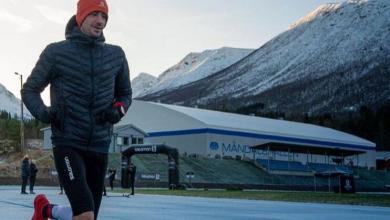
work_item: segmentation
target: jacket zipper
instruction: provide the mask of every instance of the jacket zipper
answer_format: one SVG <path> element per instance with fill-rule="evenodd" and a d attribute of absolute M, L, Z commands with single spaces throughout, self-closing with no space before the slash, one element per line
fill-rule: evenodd
<path fill-rule="evenodd" d="M 92 86 L 91 93 L 91 99 L 89 105 L 89 110 L 90 126 L 89 137 L 88 142 L 87 149 L 88 151 L 91 144 L 92 134 L 93 136 L 94 124 L 95 124 L 92 109 L 93 109 L 94 101 L 94 74 L 95 76 L 94 69 L 93 50 L 92 46 L 91 45 L 90 52 L 91 69 L 90 74 L 91 88 Z"/>

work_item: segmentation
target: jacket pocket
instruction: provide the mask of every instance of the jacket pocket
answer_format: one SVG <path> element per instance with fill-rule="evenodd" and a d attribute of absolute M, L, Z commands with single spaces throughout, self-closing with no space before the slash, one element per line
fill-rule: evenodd
<path fill-rule="evenodd" d="M 59 103 L 59 104 L 55 106 L 52 108 L 50 113 L 51 117 L 51 123 L 52 127 L 56 128 L 57 130 L 62 131 L 64 130 L 64 122 L 66 109 L 65 108 L 65 104 L 63 103 Z"/>

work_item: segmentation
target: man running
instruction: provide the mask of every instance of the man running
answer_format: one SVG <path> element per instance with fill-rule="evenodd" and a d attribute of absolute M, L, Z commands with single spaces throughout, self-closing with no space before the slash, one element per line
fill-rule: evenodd
<path fill-rule="evenodd" d="M 22 89 L 22 98 L 26 106 L 35 118 L 43 122 L 51 124 L 54 160 L 59 177 L 72 208 L 51 205 L 44 195 L 37 195 L 34 201 L 34 210 L 33 220 L 38 220 L 50 218 L 69 219 L 97 219 L 98 213 L 102 198 L 102 194 L 107 166 L 108 154 L 113 125 L 119 121 L 125 114 L 131 103 L 131 90 L 127 60 L 124 51 L 118 46 L 106 44 L 103 32 L 108 19 L 108 7 L 105 0 L 79 0 L 77 6 L 77 14 L 71 18 L 66 27 L 66 40 L 48 45 L 44 50 Z M 43 102 L 40 94 L 49 83 L 50 85 L 51 106 L 47 107 Z"/>

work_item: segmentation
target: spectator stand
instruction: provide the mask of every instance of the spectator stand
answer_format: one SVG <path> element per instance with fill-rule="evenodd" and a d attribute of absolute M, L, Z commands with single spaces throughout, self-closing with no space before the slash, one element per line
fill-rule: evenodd
<path fill-rule="evenodd" d="M 270 174 L 298 175 L 305 176 L 309 175 L 313 176 L 313 188 L 316 192 L 317 184 L 317 178 L 328 178 L 328 183 L 329 191 L 331 191 L 333 185 L 340 185 L 340 178 L 333 179 L 336 177 L 352 175 L 353 171 L 344 165 L 345 157 L 355 155 L 358 162 L 359 154 L 365 153 L 365 151 L 356 149 L 351 150 L 349 149 L 332 148 L 316 146 L 294 144 L 288 143 L 283 143 L 269 142 L 262 144 L 252 146 L 255 162 L 257 163 Z M 271 152 L 288 152 L 288 161 L 273 160 Z M 290 160 L 290 154 L 294 155 L 295 153 L 306 154 L 306 161 L 305 165 L 300 161 Z M 258 150 L 267 151 L 268 159 L 260 159 L 256 158 L 256 151 Z M 313 162 L 313 155 L 320 155 L 324 156 L 324 163 L 319 163 Z M 332 159 L 335 164 L 331 164 L 331 157 L 333 157 Z"/>

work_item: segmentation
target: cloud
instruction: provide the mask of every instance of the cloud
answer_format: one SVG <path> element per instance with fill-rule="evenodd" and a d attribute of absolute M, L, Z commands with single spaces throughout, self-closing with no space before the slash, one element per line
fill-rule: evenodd
<path fill-rule="evenodd" d="M 71 16 L 72 16 L 72 13 L 68 11 L 61 9 L 47 6 L 43 5 L 40 5 L 36 6 L 36 8 L 45 18 L 52 22 L 62 24 L 66 24 Z"/>
<path fill-rule="evenodd" d="M 33 23 L 29 20 L 15 14 L 10 13 L 10 12 L 3 9 L 0 9 L 0 21 L 13 25 L 17 31 L 23 32 L 27 32 L 33 28 Z"/>

